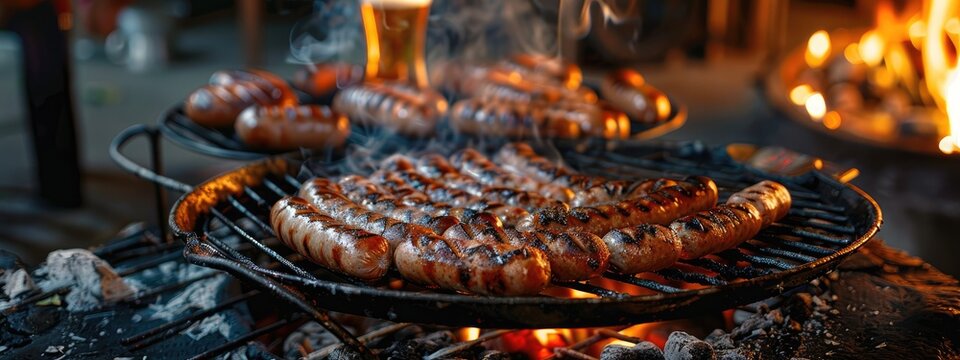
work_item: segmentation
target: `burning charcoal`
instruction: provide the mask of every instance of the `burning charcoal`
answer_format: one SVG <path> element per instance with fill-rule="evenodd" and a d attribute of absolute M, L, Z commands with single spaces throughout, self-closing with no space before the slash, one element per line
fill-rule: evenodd
<path fill-rule="evenodd" d="M 710 344 L 716 349 L 731 349 L 735 348 L 735 345 L 731 336 L 731 335 L 720 329 L 716 329 L 704 339 L 704 340 Z"/>
<path fill-rule="evenodd" d="M 616 344 L 612 344 L 607 346 L 602 350 L 600 360 L 655 360 L 664 359 L 663 351 L 653 343 L 645 341 L 630 347 Z"/>
<path fill-rule="evenodd" d="M 717 351 L 716 359 L 721 360 L 745 360 L 748 359 L 737 350 L 731 349 L 729 350 L 721 350 Z"/>
<path fill-rule="evenodd" d="M 482 352 L 478 358 L 481 360 L 510 360 L 513 358 L 508 354 L 500 351 L 494 350 L 488 350 L 483 352 Z"/>
<path fill-rule="evenodd" d="M 414 339 L 396 342 L 391 346 L 384 350 L 385 358 L 393 360 L 420 359 L 446 346 L 450 345 L 455 341 L 456 337 L 451 331 L 441 331 L 432 333 L 423 337 Z"/>
<path fill-rule="evenodd" d="M 664 354 L 666 359 L 673 360 L 689 360 L 712 359 L 716 359 L 716 353 L 711 345 L 691 335 L 681 331 L 675 331 L 669 337 L 664 347 Z"/>
<path fill-rule="evenodd" d="M 326 358 L 328 360 L 360 360 L 364 358 L 358 353 L 345 347 L 341 346 L 331 352 Z"/>
<path fill-rule="evenodd" d="M 312 321 L 305 324 L 286 337 L 283 346 L 284 352 L 288 358 L 298 357 L 302 356 L 301 350 L 309 351 L 315 351 L 333 344 L 339 343 L 339 341 L 334 335 L 330 333 L 318 323 Z"/>

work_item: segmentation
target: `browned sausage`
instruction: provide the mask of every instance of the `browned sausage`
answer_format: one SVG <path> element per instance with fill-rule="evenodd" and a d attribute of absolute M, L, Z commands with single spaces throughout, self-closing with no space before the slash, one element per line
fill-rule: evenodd
<path fill-rule="evenodd" d="M 518 54 L 502 64 L 509 69 L 514 69 L 537 74 L 542 74 L 549 77 L 562 84 L 569 89 L 575 89 L 580 88 L 582 81 L 582 71 L 576 64 L 565 62 L 556 57 L 549 57 L 544 55 L 527 53 L 525 54 Z"/>
<path fill-rule="evenodd" d="M 293 79 L 293 84 L 299 89 L 316 98 L 331 95 L 340 88 L 344 88 L 358 84 L 363 80 L 364 71 L 362 67 L 358 65 L 345 63 L 334 63 L 330 64 L 310 64 L 295 73 Z"/>
<path fill-rule="evenodd" d="M 594 207 L 577 207 L 568 211 L 544 210 L 532 214 L 518 224 L 518 230 L 533 231 L 539 229 L 550 229 L 559 231 L 571 229 L 578 229 L 602 236 L 612 230 L 646 223 L 659 224 L 667 224 L 680 217 L 710 208 L 716 205 L 718 193 L 716 186 L 712 180 L 706 177 L 694 176 L 675 185 L 662 188 L 609 205 L 602 205 Z"/>
<path fill-rule="evenodd" d="M 483 184 L 494 187 L 505 187 L 514 188 L 526 191 L 536 192 L 548 198 L 564 202 L 568 202 L 574 197 L 574 193 L 568 188 L 554 184 L 543 184 L 527 177 L 517 176 L 502 168 L 478 151 L 467 148 L 453 155 L 450 162 L 463 173 L 476 179 Z"/>
<path fill-rule="evenodd" d="M 381 234 L 395 250 L 393 258 L 399 272 L 405 279 L 429 286 L 488 295 L 532 295 L 538 293 L 549 283 L 550 273 L 549 264 L 544 254 L 537 249 L 501 244 L 480 243 L 472 240 L 448 239 L 423 226 L 397 221 L 368 210 L 346 198 L 335 183 L 323 178 L 314 178 L 304 183 L 300 191 L 307 199 L 332 217 L 346 223 L 376 234 Z"/>
<path fill-rule="evenodd" d="M 418 89 L 408 84 L 386 82 L 382 83 L 366 83 L 346 88 L 337 93 L 333 101 L 333 108 L 354 120 L 363 123 L 373 124 L 401 134 L 416 136 L 424 136 L 433 134 L 438 120 L 446 113 L 448 106 L 447 102 L 440 94 L 428 89 Z"/>
<path fill-rule="evenodd" d="M 662 92 L 651 86 L 646 84 L 643 78 L 637 71 L 627 69 L 610 73 L 603 81 L 601 85 L 601 94 L 612 106 L 623 111 L 635 121 L 649 124 L 666 120 L 672 111 L 670 101 Z"/>
<path fill-rule="evenodd" d="M 770 180 L 764 180 L 730 196 L 727 202 L 728 204 L 743 203 L 749 203 L 755 206 L 760 213 L 763 220 L 763 226 L 767 226 L 787 215 L 791 206 L 792 202 L 791 196 L 787 188 L 781 184 Z"/>
<path fill-rule="evenodd" d="M 625 114 L 601 105 L 573 102 L 562 102 L 551 103 L 512 99 L 475 97 L 456 102 L 450 112 L 450 124 L 457 132 L 472 134 L 510 137 L 514 138 L 533 137 L 574 139 L 588 137 L 599 137 L 609 139 L 624 138 L 630 135 L 630 124 Z"/>
<path fill-rule="evenodd" d="M 209 81 L 209 85 L 220 85 L 224 86 L 237 83 L 249 82 L 255 84 L 272 98 L 280 99 L 277 105 L 293 105 L 297 104 L 297 96 L 286 81 L 273 73 L 264 70 L 254 69 L 246 70 L 223 70 L 215 72 L 211 77 Z"/>
<path fill-rule="evenodd" d="M 248 108 L 240 114 L 235 125 L 235 129 L 240 139 L 250 147 L 275 150 L 290 150 L 302 147 L 314 149 L 318 148 L 337 147 L 344 144 L 350 132 L 348 120 L 345 116 L 335 113 L 328 107 L 317 105 L 302 105 L 298 106 L 254 106 Z"/>
<path fill-rule="evenodd" d="M 664 226 L 653 224 L 642 224 L 613 230 L 604 235 L 603 240 L 610 252 L 610 263 L 620 272 L 627 274 L 634 274 L 642 272 L 655 271 L 668 267 L 678 260 L 680 253 L 680 241 L 671 229 Z"/>
<path fill-rule="evenodd" d="M 468 221 L 449 228 L 444 235 L 446 238 L 470 239 L 486 243 L 506 243 L 521 247 L 527 246 L 541 250 L 547 257 L 554 280 L 573 281 L 586 280 L 597 276 L 606 270 L 608 265 L 609 252 L 601 239 L 595 235 L 582 232 L 557 232 L 547 231 L 523 232 L 510 228 L 504 228 L 496 216 L 488 213 L 480 213 L 471 217 Z"/>
<path fill-rule="evenodd" d="M 399 221 L 426 226 L 440 235 L 450 227 L 459 223 L 458 218 L 451 216 L 435 216 L 423 211 L 421 207 L 408 206 L 399 199 L 381 189 L 371 181 L 358 175 L 350 175 L 343 178 L 338 182 L 343 192 L 350 200 L 362 205 L 372 211 L 378 212 Z"/>
<path fill-rule="evenodd" d="M 203 126 L 220 128 L 232 126 L 241 112 L 252 105 L 277 105 L 283 103 L 283 98 L 269 93 L 253 82 L 237 82 L 225 85 L 207 85 L 196 90 L 190 94 L 184 105 L 185 114 L 193 121 Z"/>
<path fill-rule="evenodd" d="M 494 158 L 509 169 L 542 182 L 553 183 L 569 188 L 576 193 L 572 202 L 572 206 L 587 206 L 608 203 L 627 198 L 634 194 L 648 191 L 655 185 L 670 185 L 663 180 L 659 183 L 618 180 L 613 180 L 595 176 L 590 176 L 577 174 L 536 153 L 530 146 L 524 143 L 511 143 L 502 147 Z"/>
<path fill-rule="evenodd" d="M 392 263 L 392 258 L 387 240 L 382 237 L 343 223 L 323 214 L 303 198 L 287 196 L 276 202 L 271 208 L 270 221 L 278 237 L 288 246 L 308 259 L 328 269 L 365 280 L 376 280 L 383 277 Z"/>
<path fill-rule="evenodd" d="M 734 247 L 742 242 L 750 239 L 758 233 L 762 226 L 762 221 L 759 211 L 751 203 L 740 203 L 736 204 L 726 204 L 679 219 L 670 224 L 670 228 L 676 234 L 681 246 L 680 259 L 693 259 Z"/>

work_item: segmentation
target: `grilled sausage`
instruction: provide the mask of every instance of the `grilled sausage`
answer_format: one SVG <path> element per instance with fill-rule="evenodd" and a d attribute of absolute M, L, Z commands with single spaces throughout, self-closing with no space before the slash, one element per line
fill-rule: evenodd
<path fill-rule="evenodd" d="M 565 212 L 549 209 L 533 213 L 518 224 L 517 228 L 524 231 L 533 231 L 539 229 L 563 230 L 570 229 L 578 229 L 599 235 L 604 235 L 611 230 L 647 223 L 658 224 L 667 224 L 680 217 L 710 208 L 716 205 L 718 195 L 716 186 L 712 180 L 706 177 L 694 176 L 676 185 L 664 187 L 651 192 L 612 204 L 593 207 L 577 207 Z"/>
<path fill-rule="evenodd" d="M 346 140 L 350 132 L 349 122 L 345 116 L 332 112 L 327 106 L 311 105 L 299 106 L 259 106 L 249 107 L 240 114 L 235 125 L 235 129 L 240 139 L 250 147 L 275 150 L 290 150 L 302 147 L 307 148 L 321 148 L 341 146 Z"/>
<path fill-rule="evenodd" d="M 473 93 L 465 95 L 488 100 L 502 100 L 516 102 L 537 102 L 558 105 L 562 103 L 574 103 L 593 104 L 598 101 L 597 94 L 588 87 L 568 88 L 553 80 L 540 74 L 527 71 L 517 71 L 502 67 L 494 67 L 487 71 L 483 80 L 475 86 Z"/>
<path fill-rule="evenodd" d="M 504 62 L 502 64 L 509 69 L 514 69 L 537 74 L 542 74 L 549 77 L 562 84 L 569 89 L 575 89 L 580 88 L 582 81 L 582 70 L 575 64 L 565 62 L 556 57 L 549 57 L 544 55 L 527 53 L 529 54 L 519 54 Z"/>
<path fill-rule="evenodd" d="M 608 265 L 609 252 L 601 239 L 595 235 L 581 232 L 553 232 L 549 231 L 521 232 L 511 228 L 505 228 L 495 215 L 487 213 L 480 213 L 471 217 L 468 221 L 449 228 L 444 236 L 448 238 L 470 239 L 485 243 L 506 243 L 521 247 L 530 247 L 541 250 L 547 256 L 553 278 L 560 281 L 573 281 L 586 280 L 597 276 L 605 271 Z"/>
<path fill-rule="evenodd" d="M 604 236 L 603 240 L 610 252 L 610 262 L 617 271 L 627 274 L 634 274 L 642 272 L 655 271 L 668 267 L 678 260 L 680 253 L 680 241 L 671 229 L 664 226 L 653 224 L 641 224 L 610 231 Z"/>
<path fill-rule="evenodd" d="M 610 73 L 601 84 L 601 95 L 614 107 L 623 111 L 635 121 L 648 124 L 652 124 L 666 120 L 672 111 L 669 99 L 660 91 L 653 87 L 646 84 L 642 76 L 634 70 L 626 69 Z"/>
<path fill-rule="evenodd" d="M 343 192 L 350 200 L 362 205 L 368 209 L 385 215 L 398 221 L 426 226 L 436 233 L 441 234 L 449 228 L 459 223 L 458 218 L 451 216 L 435 216 L 424 211 L 419 207 L 408 206 L 399 199 L 383 191 L 373 182 L 358 175 L 351 175 L 342 178 L 338 183 Z"/>
<path fill-rule="evenodd" d="M 317 209 L 302 198 L 288 196 L 276 202 L 271 208 L 270 221 L 278 237 L 289 247 L 310 260 L 328 269 L 364 280 L 377 280 L 384 276 L 392 262 L 392 257 L 387 240 L 382 237 L 343 223 L 323 214 Z"/>
<path fill-rule="evenodd" d="M 634 194 L 649 191 L 654 187 L 672 184 L 666 179 L 656 182 L 641 182 L 617 180 L 612 180 L 601 177 L 580 175 L 558 165 L 546 158 L 537 154 L 530 146 L 524 143 L 513 143 L 503 146 L 494 158 L 500 163 L 512 170 L 542 182 L 553 183 L 569 188 L 574 191 L 575 195 L 572 201 L 572 206 L 586 206 L 607 203 L 630 197 Z"/>
<path fill-rule="evenodd" d="M 362 66 L 345 63 L 333 63 L 331 64 L 310 64 L 295 73 L 293 79 L 294 86 L 315 98 L 325 97 L 333 94 L 339 89 L 362 83 L 364 72 Z"/>
<path fill-rule="evenodd" d="M 502 168 L 481 153 L 473 149 L 465 149 L 453 155 L 450 162 L 463 173 L 476 179 L 483 184 L 494 187 L 505 187 L 514 188 L 526 191 L 536 192 L 550 199 L 557 200 L 563 202 L 569 202 L 575 194 L 568 188 L 554 184 L 543 184 L 529 178 L 517 176 Z"/>
<path fill-rule="evenodd" d="M 207 85 L 196 90 L 190 94 L 184 105 L 185 114 L 193 121 L 203 126 L 219 128 L 232 126 L 241 112 L 252 105 L 280 105 L 285 102 L 281 94 L 266 91 L 259 85 L 253 82 L 237 82 L 224 85 Z"/>
<path fill-rule="evenodd" d="M 280 99 L 279 105 L 294 105 L 298 102 L 296 94 L 285 80 L 278 76 L 268 71 L 256 69 L 250 69 L 246 70 L 223 70 L 215 72 L 211 77 L 209 81 L 209 85 L 219 85 L 224 86 L 237 83 L 242 83 L 247 82 L 255 84 L 272 98 Z"/>
<path fill-rule="evenodd" d="M 535 295 L 545 288 L 550 278 L 550 267 L 544 254 L 538 250 L 527 247 L 517 247 L 505 244 L 479 243 L 475 241 L 446 239 L 416 225 L 406 224 L 395 226 L 392 230 L 399 236 L 410 240 L 401 243 L 395 254 L 395 262 L 399 272 L 405 279 L 428 286 L 487 295 L 514 296 Z"/>
<path fill-rule="evenodd" d="M 764 180 L 730 196 L 727 202 L 728 204 L 743 203 L 749 203 L 755 206 L 760 213 L 763 220 L 763 226 L 765 227 L 782 218 L 787 215 L 791 206 L 792 202 L 791 196 L 787 188 L 781 184 L 770 180 Z"/>
<path fill-rule="evenodd" d="M 352 119 L 362 123 L 373 124 L 397 133 L 414 136 L 425 136 L 433 133 L 439 118 L 446 113 L 448 105 L 445 99 L 439 94 L 432 90 L 415 88 L 407 84 L 385 82 L 383 83 L 367 83 L 349 87 L 338 92 L 333 101 L 333 108 L 337 111 L 345 114 Z"/>
<path fill-rule="evenodd" d="M 343 222 L 376 234 L 381 234 L 394 249 L 393 258 L 398 271 L 406 279 L 424 285 L 488 295 L 533 295 L 542 290 L 550 279 L 549 265 L 544 254 L 536 249 L 500 244 L 480 243 L 476 241 L 444 238 L 423 226 L 401 222 L 367 210 L 343 196 L 336 184 L 325 178 L 314 178 L 303 184 L 300 194 L 305 196 L 322 211 Z"/>
<path fill-rule="evenodd" d="M 693 259 L 734 247 L 742 242 L 750 239 L 758 233 L 762 226 L 762 220 L 759 211 L 750 203 L 738 203 L 736 204 L 723 204 L 709 210 L 679 219 L 670 224 L 670 228 L 677 236 L 680 242 L 680 259 Z"/>
<path fill-rule="evenodd" d="M 497 96 L 493 98 L 475 97 L 456 102 L 450 112 L 450 125 L 457 131 L 461 133 L 518 138 L 533 137 L 575 139 L 587 137 L 599 137 L 610 139 L 629 137 L 629 122 L 626 115 L 615 110 L 595 104 L 562 101 L 553 103 L 512 99 Z"/>

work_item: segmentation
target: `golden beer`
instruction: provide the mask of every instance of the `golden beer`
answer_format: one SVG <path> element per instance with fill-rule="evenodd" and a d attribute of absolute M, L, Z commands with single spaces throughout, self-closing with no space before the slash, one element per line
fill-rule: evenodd
<path fill-rule="evenodd" d="M 365 33 L 367 54 L 366 79 L 382 79 L 406 81 L 425 89 L 428 85 L 427 73 L 424 56 L 425 42 L 425 34 L 431 0 L 360 0 L 362 20 Z"/>

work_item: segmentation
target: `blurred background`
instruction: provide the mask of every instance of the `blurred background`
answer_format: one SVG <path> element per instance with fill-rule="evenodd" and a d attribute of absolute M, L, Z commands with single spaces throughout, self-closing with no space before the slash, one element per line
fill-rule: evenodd
<path fill-rule="evenodd" d="M 560 53 L 584 66 L 588 80 L 600 70 L 623 66 L 638 68 L 648 81 L 688 108 L 689 116 L 685 126 L 663 137 L 667 140 L 699 140 L 712 147 L 738 143 L 783 147 L 821 159 L 829 171 L 857 176 L 851 181 L 875 197 L 885 212 L 881 238 L 955 275 L 960 275 L 954 228 L 960 221 L 960 199 L 956 186 L 960 173 L 947 116 L 950 97 L 948 75 L 956 60 L 955 45 L 960 28 L 954 1 L 737 1 L 597 1 L 586 16 L 572 26 L 556 27 L 563 10 L 550 0 L 494 1 L 435 0 L 432 4 L 427 52 L 429 61 L 494 59 L 517 52 Z M 362 62 L 362 35 L 354 1 L 96 0 L 62 1 L 0 0 L 0 116 L 0 246 L 35 264 L 51 249 L 97 245 L 132 222 L 156 222 L 152 185 L 120 170 L 107 155 L 113 136 L 132 124 L 150 123 L 221 69 L 259 67 L 289 78 L 306 63 L 335 61 Z M 192 184 L 242 163 L 198 156 L 165 141 L 162 148 L 165 171 L 170 176 Z M 145 164 L 149 161 L 146 143 L 130 146 L 130 155 Z"/>

